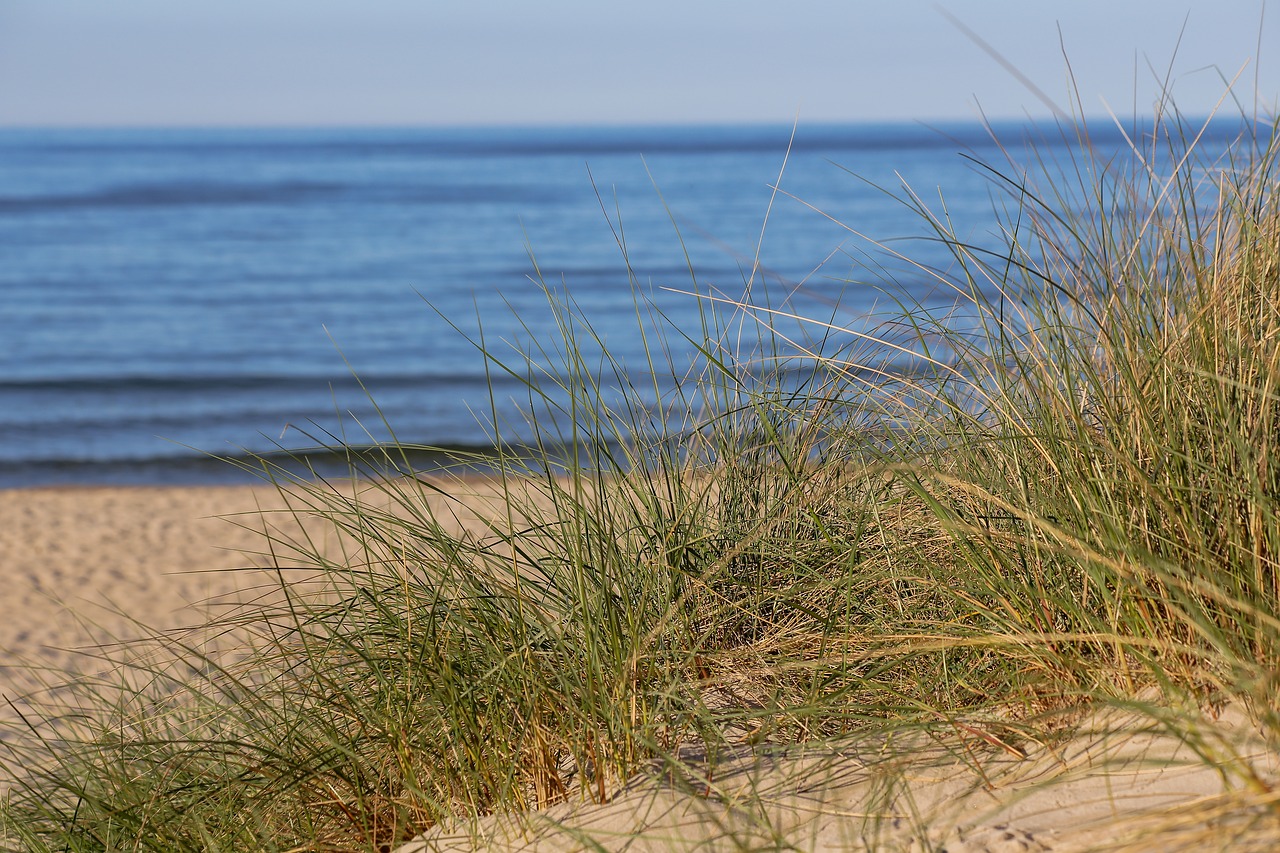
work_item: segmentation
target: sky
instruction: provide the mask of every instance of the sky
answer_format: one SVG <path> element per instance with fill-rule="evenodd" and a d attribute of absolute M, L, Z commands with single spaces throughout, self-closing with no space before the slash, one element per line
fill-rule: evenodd
<path fill-rule="evenodd" d="M 9 0 L 0 0 L 0 126 L 188 126 L 515 125 L 933 120 L 1043 116 L 1051 109 L 1020 77 L 1062 108 L 1069 108 L 1068 64 L 1086 114 L 1148 114 L 1166 75 L 1183 112 L 1204 115 L 1217 103 L 1232 77 L 1239 100 L 1274 111 L 1280 91 L 1280 1 L 1263 16 L 1263 0 L 844 0 L 593 0 Z"/>

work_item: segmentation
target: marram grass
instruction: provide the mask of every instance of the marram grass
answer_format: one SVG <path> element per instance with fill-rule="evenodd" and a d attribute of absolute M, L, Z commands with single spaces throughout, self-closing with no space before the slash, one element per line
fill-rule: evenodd
<path fill-rule="evenodd" d="M 981 767 L 983 753 L 1063 736 L 1091 705 L 1138 708 L 1175 735 L 1194 741 L 1198 708 L 1241 705 L 1274 745 L 1280 730 L 1280 373 L 1280 208 L 1274 127 L 1247 121 L 1230 152 L 1201 150 L 1197 126 L 1169 110 L 1120 154 L 1097 150 L 1079 126 L 1066 163 L 1019 155 L 989 169 L 1005 229 L 996 249 L 968 245 L 944 214 L 903 192 L 952 255 L 947 269 L 925 268 L 956 303 L 940 314 L 905 302 L 872 339 L 844 334 L 839 317 L 800 318 L 814 334 L 797 338 L 793 317 L 756 297 L 728 302 L 703 290 L 703 328 L 678 331 L 639 311 L 651 363 L 617 365 L 571 300 L 548 293 L 561 339 L 541 350 L 505 357 L 480 338 L 478 358 L 528 380 L 527 424 L 494 427 L 499 456 L 486 461 L 498 499 L 482 523 L 454 524 L 471 479 L 417 476 L 397 444 L 354 462 L 355 486 L 294 477 L 263 460 L 297 515 L 324 523 L 343 544 L 341 560 L 311 540 L 265 533 L 263 549 L 280 569 L 281 600 L 226 618 L 206 629 L 236 653 L 212 654 L 198 638 L 152 637 L 118 652 L 114 680 L 80 678 L 33 706 L 1 743 L 10 791 L 2 813 L 8 850 L 387 850 L 442 822 L 541 808 L 570 798 L 606 803 L 636 771 L 659 772 L 714 797 L 716 760 L 730 747 L 830 747 L 873 733 L 909 744 L 921 732 Z M 1246 785 L 1226 807 L 1253 815 L 1243 842 L 1262 849 L 1280 840 L 1280 814 L 1267 784 L 1247 760 L 1204 746 L 1204 757 Z M 665 342 L 686 334 L 701 354 L 694 371 L 677 370 Z M 753 843 L 785 846 L 762 817 Z M 631 376 L 668 377 L 638 388 Z"/>

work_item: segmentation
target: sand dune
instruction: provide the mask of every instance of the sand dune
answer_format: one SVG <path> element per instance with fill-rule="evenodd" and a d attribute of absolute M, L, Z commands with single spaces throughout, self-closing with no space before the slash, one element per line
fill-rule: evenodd
<path fill-rule="evenodd" d="M 661 773 L 638 774 L 608 805 L 563 804 L 523 819 L 489 818 L 476 823 L 439 827 L 400 849 L 397 853 L 440 853 L 479 849 L 530 851 L 590 850 L 589 838 L 611 851 L 782 849 L 817 851 L 945 851 L 949 853 L 1014 853 L 1018 851 L 1185 851 L 1263 849 L 1244 842 L 1259 811 L 1240 804 L 1250 792 L 1242 780 L 1227 780 L 1190 747 L 1150 730 L 1150 720 L 1115 715 L 1090 721 L 1103 729 L 1059 745 L 992 754 L 977 743 L 971 755 L 926 741 L 889 746 L 871 738 L 836 752 L 776 753 L 748 750 L 721 757 L 713 778 L 696 778 L 696 769 L 678 785 Z M 1275 780 L 1280 765 L 1238 712 L 1208 722 L 1205 743 L 1249 756 L 1267 778 Z"/>
<path fill-rule="evenodd" d="M 904 751 L 863 743 L 840 753 L 772 754 L 759 750 L 721 757 L 711 789 L 693 779 L 677 786 L 661 773 L 640 774 L 606 805 L 560 804 L 523 823 L 492 818 L 477 825 L 442 827 L 402 848 L 402 853 L 483 848 L 519 850 L 586 849 L 581 839 L 592 836 L 608 850 L 729 849 L 738 843 L 754 849 L 782 836 L 805 850 L 881 849 L 983 851 L 1110 849 L 1125 841 L 1135 849 L 1232 849 L 1232 829 L 1250 813 L 1229 807 L 1240 780 L 1226 780 L 1187 748 L 1146 733 L 1122 737 L 1087 737 L 1025 755 L 989 755 L 981 775 L 954 753 L 922 744 Z M 266 569 L 260 510 L 279 510 L 285 502 L 271 487 L 30 489 L 0 492 L 0 561 L 7 587 L 0 627 L 0 688 L 7 697 L 19 696 L 39 681 L 28 664 L 74 669 L 98 666 L 95 643 L 138 635 L 142 624 L 165 632 L 195 625 L 224 606 L 249 601 L 275 586 L 276 575 Z M 1232 749 L 1258 752 L 1262 779 L 1277 778 L 1276 759 L 1251 734 L 1241 715 L 1229 715 L 1212 732 Z M 494 505 L 494 492 L 481 487 L 457 524 L 466 525 Z M 269 515 L 279 537 L 302 529 L 291 516 Z M 1179 842 L 1164 833 L 1177 828 Z"/>

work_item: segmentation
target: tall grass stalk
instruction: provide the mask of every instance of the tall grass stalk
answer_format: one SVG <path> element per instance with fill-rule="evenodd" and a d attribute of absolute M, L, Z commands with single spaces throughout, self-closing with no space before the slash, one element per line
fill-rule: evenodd
<path fill-rule="evenodd" d="M 980 772 L 986 757 L 1052 738 L 1082 706 L 1103 701 L 1139 707 L 1190 741 L 1201 706 L 1241 702 L 1274 739 L 1280 734 L 1279 647 L 1280 223 L 1274 128 L 1250 124 L 1228 153 L 1200 148 L 1198 127 L 1168 106 L 1119 153 L 1094 147 L 1083 122 L 1063 125 L 1065 162 L 1010 148 L 1005 164 L 985 164 L 1004 210 L 998 245 L 979 246 L 907 188 L 902 194 L 951 254 L 947 269 L 921 266 L 954 300 L 944 313 L 906 302 L 870 337 L 833 316 L 797 318 L 748 272 L 742 299 L 711 292 L 691 269 L 690 291 L 703 302 L 702 329 L 678 330 L 638 299 L 647 364 L 619 364 L 569 297 L 545 286 L 559 337 L 506 353 L 477 336 L 478 358 L 524 381 L 526 422 L 502 424 L 494 401 L 488 478 L 413 472 L 410 446 L 392 442 L 352 459 L 354 485 L 298 476 L 261 460 L 306 530 L 319 520 L 343 543 L 340 550 L 265 530 L 264 550 L 279 569 L 281 601 L 219 620 L 208 631 L 240 642 L 237 655 L 211 654 L 199 638 L 154 637 L 121 653 L 117 677 L 75 681 L 3 741 L 11 788 L 3 817 L 13 850 L 386 850 L 438 824 L 576 800 L 605 803 L 646 767 L 714 800 L 719 755 L 798 744 L 829 749 L 867 732 L 927 733 Z M 1227 775 L 1251 784 L 1266 812 L 1258 838 L 1280 835 L 1269 787 L 1250 763 L 1204 747 Z M 783 844 L 758 808 L 757 836 Z M 678 360 L 689 342 L 698 356 L 691 368 Z M 489 495 L 488 511 L 473 513 L 476 493 Z"/>

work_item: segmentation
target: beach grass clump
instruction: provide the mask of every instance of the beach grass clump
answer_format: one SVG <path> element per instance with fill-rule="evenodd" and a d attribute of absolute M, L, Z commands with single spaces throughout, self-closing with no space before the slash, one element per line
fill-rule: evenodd
<path fill-rule="evenodd" d="M 1124 157 L 1081 144 L 1064 174 L 1061 163 L 1049 168 L 1050 185 L 1007 172 L 998 180 L 1018 204 L 1006 227 L 1007 250 L 992 255 L 967 245 L 935 217 L 940 237 L 953 252 L 956 271 L 947 280 L 971 305 L 976 327 L 942 334 L 958 358 L 933 372 L 927 418 L 937 442 L 928 465 L 909 465 L 919 494 L 965 546 L 954 553 L 978 585 L 966 594 L 990 630 L 1023 640 L 1039 636 L 1052 682 L 1078 681 L 1087 692 L 1118 683 L 1125 692 L 1150 679 L 1189 690 L 1248 697 L 1270 711 L 1277 648 L 1276 501 L 1277 336 L 1280 332 L 1280 220 L 1272 128 L 1249 123 L 1228 150 L 1203 151 L 1196 138 L 1207 129 L 1176 117 L 1157 122 Z"/>
<path fill-rule="evenodd" d="M 820 648 L 858 642 L 845 631 L 865 602 L 853 564 L 872 525 L 855 506 L 873 495 L 846 470 L 856 461 L 845 458 L 824 473 L 810 443 L 798 441 L 786 409 L 752 392 L 731 416 L 686 424 L 678 442 L 670 432 L 623 432 L 579 360 L 563 366 L 552 392 L 535 391 L 534 404 L 558 408 L 539 422 L 564 424 L 555 414 L 576 414 L 562 433 L 537 435 L 537 446 L 489 460 L 492 513 L 455 525 L 449 515 L 476 482 L 413 476 L 395 446 L 355 486 L 287 481 L 273 468 L 297 516 L 323 519 L 343 544 L 336 561 L 313 541 L 268 535 L 267 551 L 281 572 L 282 602 L 221 620 L 208 632 L 240 638 L 232 663 L 207 655 L 199 641 L 158 637 L 144 659 L 135 644 L 119 664 L 130 672 L 127 685 L 88 681 L 64 688 L 63 708 L 32 724 L 40 738 L 12 747 L 28 781 L 12 798 L 8 816 L 27 843 L 113 850 L 127 838 L 139 849 L 232 849 L 387 849 L 444 820 L 544 806 L 570 798 L 606 803 L 638 768 L 653 760 L 684 776 L 682 749 L 696 743 L 713 765 L 719 748 L 756 737 L 791 740 L 848 723 L 822 711 L 826 698 L 846 687 L 839 655 L 827 662 Z M 291 582 L 303 566 L 309 586 Z"/>
<path fill-rule="evenodd" d="M 876 732 L 882 754 L 922 733 L 980 770 L 984 756 L 1064 737 L 1091 705 L 1139 707 L 1176 737 L 1192 740 L 1206 708 L 1237 703 L 1274 743 L 1279 737 L 1280 549 L 1280 206 L 1274 128 L 1248 119 L 1226 151 L 1202 145 L 1203 129 L 1165 105 L 1149 126 L 1119 147 L 1094 144 L 1083 121 L 1058 125 L 1064 145 L 1007 149 L 1007 162 L 987 165 L 1002 222 L 993 244 L 975 245 L 907 188 L 901 195 L 931 226 L 950 263 L 919 266 L 949 298 L 945 311 L 905 301 L 869 335 L 861 318 L 797 318 L 789 305 L 770 303 L 752 270 L 739 298 L 691 282 L 704 307 L 700 330 L 672 329 L 659 314 L 638 312 L 648 363 L 619 364 L 570 298 L 546 287 L 560 339 L 501 353 L 479 336 L 479 358 L 525 382 L 524 421 L 489 420 L 496 455 L 456 462 L 486 475 L 414 472 L 411 447 L 391 442 L 352 458 L 353 483 L 297 476 L 262 459 L 304 530 L 325 529 L 326 542 L 264 526 L 264 554 L 279 571 L 279 595 L 184 636 L 155 636 L 112 657 L 111 676 L 79 679 L 30 704 L 3 744 L 10 783 L 3 824 L 12 850 L 387 850 L 433 827 L 578 800 L 607 803 L 641 770 L 715 799 L 720 756 L 803 745 L 818 752 Z M 1255 840 L 1280 837 L 1272 789 L 1248 760 L 1205 750 L 1227 778 L 1244 780 Z M 758 837 L 782 844 L 762 817 Z"/>

